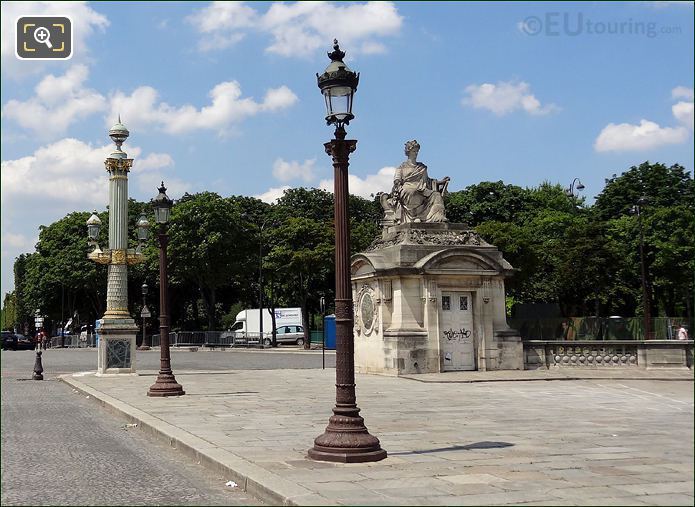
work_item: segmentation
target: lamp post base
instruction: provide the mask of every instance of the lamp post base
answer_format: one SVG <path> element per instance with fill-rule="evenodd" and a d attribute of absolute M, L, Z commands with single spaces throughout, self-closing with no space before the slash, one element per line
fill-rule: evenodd
<path fill-rule="evenodd" d="M 379 461 L 387 457 L 386 451 L 381 449 L 379 439 L 370 434 L 364 424 L 364 419 L 355 413 L 355 415 L 334 415 L 330 417 L 326 431 L 315 439 L 313 448 L 308 450 L 308 457 L 318 461 L 326 461 L 348 463 L 374 462 Z"/>
<path fill-rule="evenodd" d="M 180 396 L 186 394 L 182 386 L 176 382 L 176 380 L 173 374 L 164 374 L 160 373 L 156 381 L 149 389 L 146 396 L 153 397 L 159 397 Z"/>

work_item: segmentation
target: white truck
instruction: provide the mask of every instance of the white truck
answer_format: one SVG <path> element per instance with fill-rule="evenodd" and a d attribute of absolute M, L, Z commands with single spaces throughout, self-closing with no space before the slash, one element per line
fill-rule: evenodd
<path fill-rule="evenodd" d="M 277 343 L 304 345 L 304 336 L 301 312 L 301 308 L 275 308 L 276 333 Z M 236 340 L 261 341 L 260 330 L 260 309 L 247 309 L 237 313 L 235 324 L 230 328 L 236 344 Z M 262 341 L 265 346 L 272 344 L 272 333 L 273 329 L 272 316 L 269 309 L 263 308 L 263 332 Z"/>

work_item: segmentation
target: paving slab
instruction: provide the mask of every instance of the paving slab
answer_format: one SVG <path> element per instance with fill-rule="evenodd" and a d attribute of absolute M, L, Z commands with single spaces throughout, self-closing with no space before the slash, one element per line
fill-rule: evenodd
<path fill-rule="evenodd" d="M 565 505 L 661 505 L 671 499 L 671 505 L 693 505 L 693 372 L 641 372 L 633 378 L 589 375 L 575 380 L 549 381 L 545 373 L 495 372 L 491 383 L 476 372 L 476 381 L 426 381 L 374 375 L 357 375 L 357 398 L 366 424 L 390 455 L 382 462 L 362 464 L 336 464 L 308 460 L 306 453 L 316 436 L 323 433 L 334 404 L 334 370 L 251 370 L 230 372 L 176 373 L 187 394 L 176 398 L 150 398 L 145 396 L 155 371 L 131 377 L 62 376 L 63 380 L 105 406 L 139 423 L 139 428 L 165 441 L 193 459 L 228 476 L 253 495 L 276 505 L 498 505 L 527 503 Z M 659 482 L 647 480 L 651 475 L 663 478 Z"/>

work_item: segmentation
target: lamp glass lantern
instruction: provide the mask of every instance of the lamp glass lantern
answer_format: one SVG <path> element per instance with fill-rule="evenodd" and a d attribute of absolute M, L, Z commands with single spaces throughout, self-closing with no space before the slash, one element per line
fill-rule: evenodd
<path fill-rule="evenodd" d="M 335 124 L 339 127 L 350 122 L 354 117 L 352 110 L 354 94 L 357 88 L 359 80 L 359 73 L 351 71 L 343 61 L 345 53 L 339 49 L 338 41 L 334 40 L 334 51 L 328 54 L 331 61 L 322 75 L 317 74 L 317 81 L 325 100 L 327 124 Z"/>
<path fill-rule="evenodd" d="M 138 241 L 145 242 L 148 238 L 149 234 L 149 230 L 150 224 L 143 212 L 140 217 L 136 224 L 137 231 L 138 235 Z"/>
<path fill-rule="evenodd" d="M 101 221 L 95 211 L 87 221 L 88 237 L 91 241 L 96 242 L 98 238 L 101 225 Z"/>
<path fill-rule="evenodd" d="M 167 224 L 170 219 L 171 208 L 174 202 L 166 196 L 166 189 L 162 181 L 162 183 L 160 187 L 158 196 L 153 199 L 152 203 L 154 210 L 156 223 L 161 224 Z"/>

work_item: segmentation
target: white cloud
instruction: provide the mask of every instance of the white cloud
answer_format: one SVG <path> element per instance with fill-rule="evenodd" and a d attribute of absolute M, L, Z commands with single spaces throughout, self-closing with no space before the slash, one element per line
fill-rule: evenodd
<path fill-rule="evenodd" d="M 671 144 L 679 144 L 684 142 L 688 139 L 693 128 L 694 120 L 693 89 L 679 86 L 670 91 L 673 99 L 684 98 L 689 101 L 680 101 L 672 106 L 672 113 L 677 121 L 683 125 L 675 127 L 662 127 L 656 123 L 645 119 L 641 120 L 639 125 L 624 123 L 618 124 L 610 123 L 601 131 L 594 144 L 595 150 L 600 152 L 611 151 L 643 151 Z"/>
<path fill-rule="evenodd" d="M 279 157 L 273 164 L 273 176 L 277 179 L 283 182 L 289 181 L 295 179 L 301 179 L 305 182 L 311 181 L 314 177 L 315 164 L 316 158 L 307 160 L 302 163 L 295 161 L 286 161 Z"/>
<path fill-rule="evenodd" d="M 173 158 L 169 154 L 163 153 L 152 153 L 140 160 L 135 160 L 134 167 L 137 170 L 147 171 L 148 170 L 171 166 L 174 164 Z"/>
<path fill-rule="evenodd" d="M 33 238 L 33 239 L 21 234 L 8 233 L 4 233 L 2 239 L 2 243 L 16 249 L 25 250 L 31 249 L 35 245 L 39 238 Z"/>
<path fill-rule="evenodd" d="M 241 87 L 237 81 L 219 83 L 209 93 L 212 103 L 199 109 L 189 104 L 178 107 L 160 101 L 157 90 L 148 86 L 141 86 L 128 95 L 118 91 L 111 97 L 111 114 L 107 124 L 111 123 L 119 113 L 128 120 L 128 126 L 141 127 L 152 124 L 171 134 L 183 133 L 203 129 L 212 129 L 224 133 L 228 127 L 260 112 L 280 110 L 292 106 L 299 98 L 286 86 L 268 90 L 262 102 L 256 102 L 250 97 L 242 98 Z"/>
<path fill-rule="evenodd" d="M 203 52 L 225 49 L 234 45 L 241 41 L 246 35 L 242 33 L 234 33 L 227 35 L 215 33 L 203 37 L 198 43 L 198 49 Z"/>
<path fill-rule="evenodd" d="M 672 106 L 672 112 L 675 118 L 686 127 L 693 131 L 694 117 L 695 119 L 694 110 L 694 102 L 684 102 L 682 101 Z"/>
<path fill-rule="evenodd" d="M 73 138 L 66 138 L 39 148 L 31 155 L 13 160 L 2 161 L 2 206 L 6 209 L 6 202 L 17 202 L 39 197 L 43 209 L 64 208 L 68 211 L 76 206 L 84 209 L 96 206 L 105 206 L 108 201 L 108 182 L 104 167 L 104 160 L 113 149 L 113 145 L 95 146 Z M 141 161 L 146 169 L 166 167 L 173 162 L 169 154 L 151 153 Z M 137 175 L 139 148 L 131 147 L 127 149 L 129 156 L 136 158 L 132 174 Z"/>
<path fill-rule="evenodd" d="M 270 204 L 274 203 L 283 196 L 285 190 L 292 188 L 291 186 L 284 186 L 280 187 L 274 187 L 270 188 L 264 193 L 252 196 L 258 199 Z"/>
<path fill-rule="evenodd" d="M 533 115 L 543 115 L 559 110 L 558 106 L 551 104 L 541 105 L 540 101 L 530 92 L 530 85 L 524 81 L 518 82 L 513 81 L 505 82 L 501 81 L 495 84 L 485 83 L 478 85 L 470 85 L 465 88 L 467 96 L 462 99 L 462 105 L 480 109 L 487 109 L 498 116 L 502 116 L 518 110 L 522 110 Z"/>
<path fill-rule="evenodd" d="M 393 179 L 395 171 L 395 167 L 384 167 L 375 174 L 369 174 L 363 178 L 349 173 L 348 180 L 348 185 L 350 194 L 357 195 L 366 198 L 370 198 L 372 194 L 376 195 L 379 192 L 390 192 L 393 186 Z M 320 181 L 319 188 L 328 191 L 333 192 L 334 188 L 333 178 Z"/>
<path fill-rule="evenodd" d="M 29 236 L 37 233 L 39 224 L 49 224 L 75 210 L 105 209 L 108 202 L 108 175 L 104 167 L 104 160 L 113 149 L 113 145 L 95 146 L 73 138 L 65 138 L 37 149 L 32 155 L 12 160 L 4 160 L 1 164 L 2 247 L 2 290 L 10 290 L 12 267 L 15 257 L 21 253 L 31 251 L 37 240 Z M 166 153 L 151 153 L 141 158 L 141 148 L 130 146 L 125 149 L 136 160 L 129 179 L 142 191 L 143 200 L 155 197 L 161 178 L 173 189 L 169 196 L 174 197 L 183 193 L 181 189 L 190 190 L 190 186 L 163 174 L 164 170 L 173 164 L 172 158 Z"/>
<path fill-rule="evenodd" d="M 108 18 L 93 9 L 85 2 L 55 2 L 51 1 L 39 2 L 25 2 L 7 1 L 0 3 L 1 23 L 1 56 L 3 76 L 8 76 L 16 79 L 31 74 L 42 72 L 48 64 L 63 65 L 62 62 L 23 61 L 16 58 L 15 51 L 16 22 L 19 17 L 31 14 L 49 16 L 53 15 L 70 17 L 72 21 L 73 39 L 73 53 L 72 62 L 84 60 L 88 52 L 87 39 L 97 30 L 104 31 L 109 24 Z"/>
<path fill-rule="evenodd" d="M 614 151 L 641 151 L 651 149 L 670 144 L 676 144 L 684 142 L 689 136 L 688 130 L 683 127 L 661 127 L 657 123 L 642 119 L 639 125 L 635 125 L 627 123 L 617 124 L 610 123 L 601 131 L 594 144 L 595 150 L 599 152 Z"/>
<path fill-rule="evenodd" d="M 693 88 L 689 88 L 684 86 L 678 86 L 673 88 L 671 94 L 673 99 L 684 99 L 692 102 L 695 98 L 695 94 Z"/>
<path fill-rule="evenodd" d="M 103 96 L 94 90 L 85 88 L 83 83 L 88 79 L 89 71 L 85 65 L 72 65 L 62 76 L 47 75 L 35 86 L 35 95 L 25 101 L 11 100 L 2 107 L 2 117 L 12 119 L 22 127 L 33 131 L 38 135 L 45 138 L 65 133 L 71 124 L 92 114 L 106 109 L 107 101 Z"/>
<path fill-rule="evenodd" d="M 246 31 L 253 30 L 272 35 L 272 41 L 266 50 L 279 55 L 293 57 L 306 57 L 321 49 L 328 49 L 333 38 L 337 37 L 343 46 L 349 49 L 351 53 L 382 53 L 386 50 L 384 45 L 374 38 L 397 35 L 400 31 L 403 20 L 393 2 L 370 2 L 348 5 L 326 2 L 273 3 L 264 15 L 242 2 L 215 2 L 198 11 L 188 18 L 202 35 L 199 45 L 200 50 L 222 49 L 238 42 Z"/>
<path fill-rule="evenodd" d="M 218 2 L 216 1 L 188 17 L 187 20 L 195 26 L 201 33 L 210 33 L 225 29 L 232 30 L 251 27 L 256 23 L 257 13 L 253 8 L 249 7 L 242 2 Z"/>

